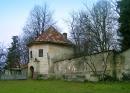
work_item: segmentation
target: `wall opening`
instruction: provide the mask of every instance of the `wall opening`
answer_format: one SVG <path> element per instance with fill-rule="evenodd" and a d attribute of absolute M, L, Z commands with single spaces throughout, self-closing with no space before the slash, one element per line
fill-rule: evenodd
<path fill-rule="evenodd" d="M 30 66 L 30 70 L 31 74 L 30 73 L 31 79 L 33 79 L 34 75 L 34 67 L 32 66 Z"/>

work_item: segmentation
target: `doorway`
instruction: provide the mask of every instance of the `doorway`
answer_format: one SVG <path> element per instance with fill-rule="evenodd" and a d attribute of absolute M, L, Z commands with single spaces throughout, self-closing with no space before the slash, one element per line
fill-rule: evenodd
<path fill-rule="evenodd" d="M 32 66 L 31 65 L 30 70 L 31 73 L 30 74 L 32 80 L 34 76 L 34 67 Z"/>

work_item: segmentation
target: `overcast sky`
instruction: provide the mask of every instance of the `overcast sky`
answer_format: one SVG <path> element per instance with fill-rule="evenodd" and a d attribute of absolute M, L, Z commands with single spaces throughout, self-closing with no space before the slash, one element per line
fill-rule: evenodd
<path fill-rule="evenodd" d="M 87 5 L 92 4 L 93 1 L 97 1 L 95 0 L 0 0 L 0 42 L 4 43 L 6 46 L 10 44 L 12 36 L 16 35 L 20 35 L 22 33 L 22 29 L 26 22 L 30 12 L 33 7 L 37 4 L 41 5 L 45 3 L 50 7 L 50 10 L 54 11 L 54 18 L 57 22 L 58 27 L 63 31 L 61 32 L 68 32 L 67 25 L 67 24 L 63 21 L 67 19 L 72 11 L 76 11 L 81 9 L 84 8 L 83 5 L 84 2 L 86 2 L 89 4 Z"/>

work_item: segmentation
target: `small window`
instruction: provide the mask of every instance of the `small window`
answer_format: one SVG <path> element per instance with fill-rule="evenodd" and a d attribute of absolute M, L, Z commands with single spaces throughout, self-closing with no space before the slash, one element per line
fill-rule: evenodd
<path fill-rule="evenodd" d="M 43 57 L 43 49 L 39 49 L 39 57 Z"/>
<path fill-rule="evenodd" d="M 33 57 L 32 52 L 31 50 L 30 52 L 30 58 L 32 58 Z"/>

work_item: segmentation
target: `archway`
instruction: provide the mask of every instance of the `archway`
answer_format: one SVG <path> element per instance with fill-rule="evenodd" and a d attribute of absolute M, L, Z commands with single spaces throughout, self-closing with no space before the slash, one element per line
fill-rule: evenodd
<path fill-rule="evenodd" d="M 34 75 L 34 67 L 32 66 L 30 66 L 30 70 L 31 74 L 30 73 L 31 79 L 33 79 Z"/>

